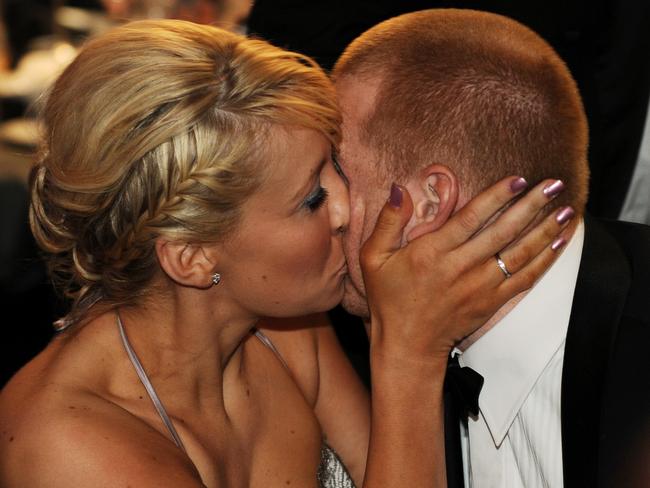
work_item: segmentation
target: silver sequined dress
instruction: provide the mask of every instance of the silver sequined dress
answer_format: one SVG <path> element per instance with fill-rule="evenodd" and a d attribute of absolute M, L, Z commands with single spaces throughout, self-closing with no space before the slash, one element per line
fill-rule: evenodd
<path fill-rule="evenodd" d="M 356 488 L 350 476 L 342 462 L 336 453 L 327 444 L 323 444 L 321 450 L 321 461 L 317 475 L 320 488 Z"/>

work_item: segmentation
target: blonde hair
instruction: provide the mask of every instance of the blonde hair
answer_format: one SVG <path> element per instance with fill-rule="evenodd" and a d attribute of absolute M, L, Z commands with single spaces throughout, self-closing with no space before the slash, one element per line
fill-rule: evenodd
<path fill-rule="evenodd" d="M 72 302 L 70 313 L 58 324 L 62 327 L 86 318 L 95 302 L 103 303 L 94 310 L 133 303 L 143 296 L 157 268 L 154 240 L 160 236 L 190 242 L 214 242 L 225 239 L 238 225 L 241 204 L 258 188 L 264 173 L 265 144 L 274 123 L 318 130 L 336 146 L 340 139 L 340 117 L 331 83 L 317 64 L 307 57 L 216 28 L 180 21 L 164 20 L 132 22 L 88 42 L 75 60 L 55 82 L 43 111 L 45 133 L 39 161 L 31 173 L 30 225 L 38 243 L 48 255 L 49 269 L 56 285 Z"/>
<path fill-rule="evenodd" d="M 455 170 L 464 189 L 471 196 L 507 175 L 522 175 L 533 185 L 546 178 L 561 178 L 568 189 L 546 209 L 571 204 L 579 213 L 583 212 L 587 198 L 589 172 L 587 158 L 588 134 L 586 116 L 577 86 L 565 64 L 548 43 L 527 27 L 509 18 L 495 14 L 470 10 L 432 9 L 399 16 L 381 23 L 367 31 L 350 44 L 333 69 L 335 80 L 344 83 L 347 78 L 378 81 L 379 87 L 373 110 L 368 115 L 361 132 L 364 142 L 376 151 L 382 170 L 397 178 L 409 177 L 424 166 L 435 162 L 447 165 Z"/>

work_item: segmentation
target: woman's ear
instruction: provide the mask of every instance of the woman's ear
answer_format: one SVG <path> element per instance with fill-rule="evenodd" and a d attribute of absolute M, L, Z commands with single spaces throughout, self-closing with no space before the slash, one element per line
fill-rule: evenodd
<path fill-rule="evenodd" d="M 202 289 L 206 289 L 213 285 L 212 278 L 217 266 L 217 257 L 214 249 L 198 244 L 191 244 L 184 242 L 170 241 L 160 237 L 155 244 L 157 256 L 161 267 L 168 277 L 180 285 Z"/>
<path fill-rule="evenodd" d="M 438 229 L 450 218 L 457 205 L 459 192 L 458 181 L 454 172 L 446 166 L 438 164 L 432 164 L 421 171 L 414 177 L 408 181 L 405 185 L 413 200 L 414 210 L 411 220 L 407 225 L 404 232 L 406 237 L 406 241 L 410 241 L 420 236 Z"/>

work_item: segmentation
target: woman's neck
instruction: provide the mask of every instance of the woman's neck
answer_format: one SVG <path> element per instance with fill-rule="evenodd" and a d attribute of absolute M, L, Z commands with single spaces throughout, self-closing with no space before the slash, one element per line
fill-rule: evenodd
<path fill-rule="evenodd" d="M 214 402 L 223 403 L 223 390 L 225 369 L 236 371 L 241 369 L 242 356 L 240 345 L 257 321 L 257 317 L 224 300 L 219 300 L 212 294 L 204 290 L 177 289 L 164 298 L 150 299 L 141 306 L 120 309 L 119 314 L 129 341 L 143 365 L 148 376 L 159 392 L 170 391 L 181 402 L 196 401 L 198 408 L 214 408 Z"/>

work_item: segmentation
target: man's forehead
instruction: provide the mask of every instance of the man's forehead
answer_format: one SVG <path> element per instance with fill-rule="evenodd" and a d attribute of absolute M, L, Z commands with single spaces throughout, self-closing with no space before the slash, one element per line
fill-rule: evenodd
<path fill-rule="evenodd" d="M 378 81 L 357 76 L 349 75 L 337 80 L 336 87 L 342 114 L 342 132 L 341 153 L 344 165 L 344 170 L 349 173 L 349 177 L 353 180 L 360 178 L 365 180 L 370 175 L 374 173 L 376 168 L 376 162 L 374 156 L 374 148 L 370 147 L 367 135 L 365 132 L 368 118 L 373 112 L 378 86 Z"/>
<path fill-rule="evenodd" d="M 360 124 L 363 124 L 374 109 L 379 89 L 380 81 L 378 77 L 369 78 L 364 76 L 354 75 L 348 75 L 339 79 L 336 83 L 336 88 L 339 102 L 342 113 L 344 130 L 358 130 Z"/>

